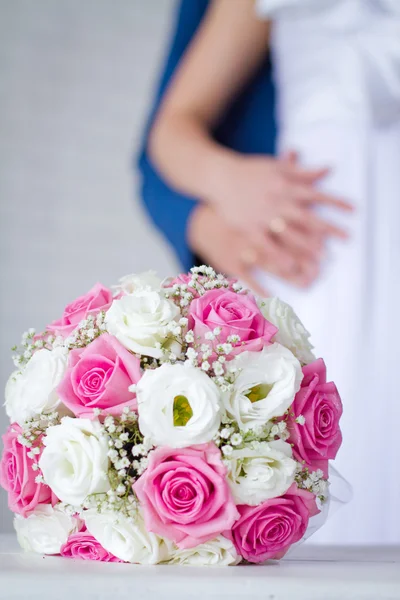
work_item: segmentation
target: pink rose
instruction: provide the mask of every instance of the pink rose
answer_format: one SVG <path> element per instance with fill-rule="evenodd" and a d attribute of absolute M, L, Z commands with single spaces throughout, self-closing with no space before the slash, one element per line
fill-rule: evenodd
<path fill-rule="evenodd" d="M 238 294 L 232 291 L 224 289 L 215 289 L 207 292 L 202 296 L 194 300 L 190 306 L 188 328 L 194 330 L 195 337 L 206 343 L 205 333 L 212 331 L 217 327 L 223 329 L 218 337 L 218 343 L 225 343 L 230 335 L 239 335 L 241 342 L 233 351 L 233 355 L 246 350 L 251 351 L 259 351 L 268 344 L 277 331 L 276 327 L 264 318 L 259 309 L 254 298 L 251 294 Z"/>
<path fill-rule="evenodd" d="M 93 417 L 93 409 L 99 409 L 111 415 L 120 415 L 125 407 L 136 409 L 137 405 L 136 394 L 129 391 L 129 386 L 138 382 L 141 377 L 140 360 L 119 343 L 117 339 L 108 334 L 102 334 L 86 347 L 82 349 L 73 349 L 69 355 L 68 366 L 63 379 L 57 389 L 60 399 L 77 417 Z"/>
<path fill-rule="evenodd" d="M 180 449 L 161 447 L 151 452 L 147 469 L 133 487 L 143 507 L 145 523 L 148 530 L 173 541 L 181 548 L 190 548 L 214 538 L 226 529 L 230 529 L 239 515 L 231 495 L 226 479 L 226 467 L 222 464 L 220 450 L 212 443 Z"/>
<path fill-rule="evenodd" d="M 288 428 L 291 434 L 290 442 L 294 444 L 294 454 L 297 459 L 322 470 L 327 474 L 327 461 L 335 458 L 342 441 L 342 437 L 339 425 L 339 421 L 342 414 L 342 403 L 336 387 L 334 383 L 326 383 L 326 368 L 323 360 L 319 359 L 303 368 L 304 377 L 299 391 L 296 396 L 291 408 L 288 420 Z M 305 420 L 303 426 L 295 421 L 301 414 Z"/>
<path fill-rule="evenodd" d="M 245 505 L 239 506 L 240 518 L 233 526 L 232 535 L 238 553 L 246 560 L 253 563 L 260 563 L 270 559 L 277 559 L 282 558 L 293 544 L 302 539 L 306 531 L 310 517 L 316 515 L 319 511 L 316 505 L 315 497 L 312 493 L 298 488 L 295 482 L 283 496 L 267 500 L 260 505 L 254 507 Z"/>
<path fill-rule="evenodd" d="M 22 432 L 21 427 L 16 423 L 9 426 L 6 432 L 3 436 L 4 451 L 0 462 L 0 484 L 8 493 L 8 503 L 10 510 L 25 517 L 31 511 L 39 504 L 55 504 L 58 500 L 47 485 L 34 482 L 38 472 L 33 470 L 32 467 L 34 460 L 28 457 L 28 453 L 32 450 L 19 443 L 18 437 Z M 39 447 L 40 443 L 40 438 L 35 442 L 34 447 Z M 40 455 L 36 455 L 36 459 L 39 459 Z"/>
<path fill-rule="evenodd" d="M 124 562 L 104 549 L 98 541 L 85 529 L 81 531 L 70 535 L 66 543 L 61 547 L 60 552 L 61 556 L 69 558 L 107 562 Z"/>
<path fill-rule="evenodd" d="M 82 320 L 86 319 L 88 315 L 94 315 L 102 311 L 107 311 L 111 305 L 113 300 L 112 291 L 98 283 L 84 295 L 78 298 L 65 307 L 62 318 L 53 322 L 47 326 L 47 331 L 63 337 L 68 337 L 77 327 Z"/>

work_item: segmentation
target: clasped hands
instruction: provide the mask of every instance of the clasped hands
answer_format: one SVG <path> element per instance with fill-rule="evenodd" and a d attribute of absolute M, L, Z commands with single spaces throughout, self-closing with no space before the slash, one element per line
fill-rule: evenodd
<path fill-rule="evenodd" d="M 208 198 L 197 206 L 189 222 L 188 241 L 195 254 L 218 270 L 243 281 L 259 294 L 267 294 L 254 276 L 254 271 L 257 267 L 298 287 L 308 287 L 317 279 L 328 237 L 335 237 L 345 240 L 348 236 L 346 231 L 318 215 L 316 208 L 320 206 L 329 206 L 342 211 L 352 211 L 354 207 L 347 201 L 321 192 L 317 185 L 329 172 L 328 168 L 308 169 L 299 166 L 296 154 L 292 152 L 280 158 L 239 155 L 219 177 L 214 183 Z"/>

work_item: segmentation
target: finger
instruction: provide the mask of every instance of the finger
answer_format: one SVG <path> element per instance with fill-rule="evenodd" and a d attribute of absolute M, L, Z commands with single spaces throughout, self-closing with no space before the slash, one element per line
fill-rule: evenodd
<path fill-rule="evenodd" d="M 292 284 L 299 287 L 304 287 L 309 283 L 315 268 L 312 264 L 305 267 L 306 263 L 311 261 L 301 256 L 298 250 L 294 251 L 289 249 L 283 245 L 281 240 L 269 233 L 258 230 L 253 234 L 250 247 L 255 251 L 257 257 L 252 266 L 257 266 L 261 269 L 287 281 Z M 249 246 L 243 248 L 245 255 Z M 244 265 L 249 269 L 251 265 Z"/>
<path fill-rule="evenodd" d="M 318 236 L 318 235 L 324 238 L 329 237 L 335 237 L 346 241 L 349 237 L 349 233 L 345 229 L 327 221 L 316 214 L 313 210 L 297 207 L 292 205 L 290 212 L 287 217 L 290 222 L 298 227 L 303 229 L 311 235 Z"/>
<path fill-rule="evenodd" d="M 269 240 L 266 237 L 266 243 L 264 247 L 260 252 L 259 257 L 256 265 L 263 270 L 296 286 L 303 287 L 308 284 L 316 268 L 311 265 L 306 266 L 308 260 L 296 253 L 291 252 L 280 243 L 280 240 Z"/>
<path fill-rule="evenodd" d="M 311 235 L 306 230 L 297 228 L 289 224 L 286 229 L 279 237 L 281 244 L 296 256 L 297 255 L 301 255 L 308 258 L 310 261 L 318 263 L 322 258 L 324 247 L 321 235 Z"/>
<path fill-rule="evenodd" d="M 316 263 L 305 258 L 300 261 L 301 282 L 300 287 L 307 287 L 314 283 L 318 277 L 320 272 L 320 263 Z"/>
<path fill-rule="evenodd" d="M 330 168 L 326 167 L 315 169 L 308 169 L 300 167 L 292 162 L 284 161 L 282 164 L 284 174 L 291 180 L 294 182 L 309 185 L 314 184 L 323 178 L 327 176 L 330 171 Z"/>
<path fill-rule="evenodd" d="M 293 150 L 289 150 L 289 151 L 284 152 L 281 158 L 281 160 L 285 162 L 289 165 L 296 165 L 299 159 L 298 153 L 297 152 Z"/>
<path fill-rule="evenodd" d="M 281 279 L 294 286 L 302 288 L 307 287 L 314 279 L 318 270 L 318 268 L 310 264 L 310 265 L 306 263 L 302 264 L 301 261 L 298 261 L 294 270 L 290 273 L 282 271 L 277 264 L 271 263 L 264 266 L 263 270 L 280 279 Z"/>
<path fill-rule="evenodd" d="M 260 284 L 256 277 L 252 273 L 250 269 L 242 266 L 238 266 L 236 270 L 235 276 L 242 282 L 251 290 L 256 294 L 262 297 L 268 297 L 270 294 L 268 290 Z"/>
<path fill-rule="evenodd" d="M 274 272 L 280 275 L 289 275 L 297 270 L 298 259 L 281 244 L 279 239 L 276 238 L 268 232 L 263 232 L 254 239 L 254 244 L 257 249 L 258 255 L 258 260 L 257 262 L 261 268 L 273 266 Z"/>
<path fill-rule="evenodd" d="M 341 198 L 321 192 L 321 191 L 304 186 L 298 186 L 294 191 L 294 195 L 297 200 L 307 205 L 319 205 L 332 207 L 349 212 L 354 211 L 354 206 L 349 202 Z"/>

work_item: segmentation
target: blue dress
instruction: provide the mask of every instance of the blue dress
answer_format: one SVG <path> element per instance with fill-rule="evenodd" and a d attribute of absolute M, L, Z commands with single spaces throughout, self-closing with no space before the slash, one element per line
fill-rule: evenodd
<path fill-rule="evenodd" d="M 151 113 L 144 133 L 142 146 L 137 163 L 141 175 L 140 194 L 145 208 L 154 224 L 171 244 L 184 269 L 188 270 L 195 262 L 195 258 L 187 243 L 186 234 L 187 223 L 192 211 L 196 205 L 196 199 L 184 196 L 171 189 L 163 180 L 151 163 L 147 151 L 147 141 L 148 133 L 165 91 L 179 61 L 201 22 L 208 5 L 208 0 L 182 0 L 178 8 L 173 36 L 166 62 L 163 68 Z M 265 62 L 246 87 L 234 101 L 213 132 L 215 139 L 225 146 L 242 153 L 252 153 L 273 154 L 275 149 L 275 137 L 276 131 L 274 115 L 275 96 L 270 63 L 267 56 Z"/>

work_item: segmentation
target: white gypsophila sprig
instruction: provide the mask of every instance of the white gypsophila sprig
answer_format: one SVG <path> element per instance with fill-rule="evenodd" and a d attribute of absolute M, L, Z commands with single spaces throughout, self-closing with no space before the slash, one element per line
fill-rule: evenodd
<path fill-rule="evenodd" d="M 12 358 L 14 365 L 21 370 L 29 361 L 37 350 L 47 347 L 50 348 L 49 343 L 44 334 L 40 335 L 37 339 L 36 335 L 36 331 L 34 328 L 30 328 L 22 334 L 20 345 L 14 345 L 11 349 L 13 353 Z"/>
<path fill-rule="evenodd" d="M 309 467 L 297 461 L 297 467 L 295 477 L 295 481 L 299 488 L 304 489 L 312 493 L 323 503 L 327 501 L 329 489 L 329 482 L 321 469 L 317 469 L 314 471 L 310 471 Z"/>
<path fill-rule="evenodd" d="M 290 436 L 287 428 L 287 424 L 285 420 L 278 420 L 274 419 L 252 429 L 246 430 L 241 430 L 237 422 L 225 415 L 222 421 L 221 427 L 214 438 L 216 445 L 221 448 L 224 454 L 223 446 L 230 446 L 233 448 L 243 448 L 255 442 L 272 442 L 278 440 L 287 441 Z"/>
<path fill-rule="evenodd" d="M 184 341 L 187 346 L 183 350 L 188 364 L 199 368 L 206 372 L 221 389 L 222 392 L 230 391 L 234 378 L 227 361 L 235 348 L 242 343 L 239 335 L 230 335 L 225 343 L 220 342 L 219 337 L 222 331 L 222 327 L 218 326 L 205 334 L 205 342 L 198 336 L 196 337 L 193 330 L 187 330 Z"/>
<path fill-rule="evenodd" d="M 43 437 L 49 427 L 59 424 L 60 420 L 60 415 L 56 412 L 45 415 L 40 415 L 25 422 L 21 428 L 21 432 L 18 436 L 18 442 L 29 450 L 27 454 L 32 461 L 30 466 L 36 474 L 37 483 L 41 482 L 42 475 L 38 462 L 43 445 Z"/>
<path fill-rule="evenodd" d="M 12 357 L 14 363 L 17 368 L 23 369 L 38 350 L 44 349 L 51 350 L 55 348 L 64 348 L 66 353 L 73 349 L 85 347 L 105 331 L 104 319 L 105 315 L 105 311 L 101 311 L 96 315 L 88 315 L 86 319 L 82 320 L 74 331 L 65 339 L 61 336 L 56 336 L 46 331 L 36 334 L 36 330 L 32 328 L 23 333 L 20 345 L 15 345 L 12 349 L 13 354 Z"/>
<path fill-rule="evenodd" d="M 176 282 L 172 284 L 168 281 L 164 282 L 165 295 L 172 300 L 178 305 L 185 315 L 190 304 L 194 298 L 204 295 L 208 291 L 214 289 L 229 288 L 230 284 L 229 280 L 221 274 L 217 274 L 212 267 L 203 265 L 198 267 L 193 267 L 190 271 L 190 276 L 186 282 Z M 236 291 L 240 291 L 240 285 Z"/>
<path fill-rule="evenodd" d="M 104 321 L 105 317 L 105 311 L 101 311 L 96 315 L 89 315 L 83 320 L 79 324 L 76 330 L 73 331 L 63 342 L 68 351 L 79 348 L 84 348 L 103 333 L 104 333 L 106 329 Z"/>
<path fill-rule="evenodd" d="M 106 416 L 103 425 L 109 437 L 108 445 L 109 445 L 108 455 L 110 466 L 108 473 L 111 489 L 107 492 L 106 497 L 98 499 L 96 506 L 112 506 L 117 507 L 129 516 L 135 511 L 136 501 L 131 488 L 135 482 L 143 473 L 147 467 L 148 455 L 153 446 L 149 439 L 144 437 L 139 430 L 136 413 L 125 407 L 121 417 Z"/>

